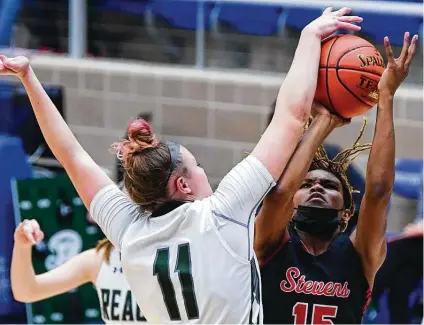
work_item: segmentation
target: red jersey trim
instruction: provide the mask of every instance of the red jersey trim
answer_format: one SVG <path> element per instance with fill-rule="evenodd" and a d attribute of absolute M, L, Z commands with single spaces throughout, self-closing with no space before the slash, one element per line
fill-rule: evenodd
<path fill-rule="evenodd" d="M 286 237 L 277 249 L 272 253 L 261 263 L 259 263 L 259 267 L 262 268 L 271 261 L 274 256 L 287 244 L 290 239 L 290 236 L 288 232 Z"/>

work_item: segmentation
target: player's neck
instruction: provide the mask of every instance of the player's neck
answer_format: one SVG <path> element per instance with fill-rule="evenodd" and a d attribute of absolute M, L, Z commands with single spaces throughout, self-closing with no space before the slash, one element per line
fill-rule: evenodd
<path fill-rule="evenodd" d="M 337 235 L 337 231 L 335 231 L 333 235 L 328 239 L 324 239 L 314 236 L 311 235 L 305 232 L 298 230 L 297 231 L 297 232 L 302 243 L 304 247 L 311 255 L 316 255 L 314 256 L 320 255 L 327 251 L 330 246 Z"/>

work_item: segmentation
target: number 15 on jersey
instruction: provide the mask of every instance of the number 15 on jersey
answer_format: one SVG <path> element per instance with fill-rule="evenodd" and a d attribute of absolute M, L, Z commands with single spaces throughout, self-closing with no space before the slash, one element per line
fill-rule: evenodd
<path fill-rule="evenodd" d="M 334 324 L 331 318 L 336 318 L 338 306 L 326 305 L 314 304 L 309 308 L 308 303 L 299 302 L 294 305 L 292 312 L 293 317 L 294 315 L 294 324 L 307 324 L 308 308 L 312 310 L 308 311 L 312 313 L 312 324 L 326 325 L 330 325 Z"/>

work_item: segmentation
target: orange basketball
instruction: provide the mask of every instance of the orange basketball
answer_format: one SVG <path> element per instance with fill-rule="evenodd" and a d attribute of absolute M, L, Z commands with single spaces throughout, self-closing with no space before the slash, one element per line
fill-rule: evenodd
<path fill-rule="evenodd" d="M 352 35 L 336 35 L 323 41 L 322 46 L 318 78 L 317 90 L 315 96 L 315 100 L 319 102 L 333 112 L 345 118 L 351 118 L 363 114 L 372 108 L 378 101 L 378 93 L 377 86 L 385 67 L 384 59 L 378 50 L 369 42 L 359 37 Z"/>

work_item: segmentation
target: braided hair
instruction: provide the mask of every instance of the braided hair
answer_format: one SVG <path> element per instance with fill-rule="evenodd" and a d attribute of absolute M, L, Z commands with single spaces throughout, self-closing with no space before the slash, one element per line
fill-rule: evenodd
<path fill-rule="evenodd" d="M 362 152 L 370 149 L 372 144 L 371 143 L 361 144 L 359 142 L 363 135 L 368 120 L 364 117 L 363 119 L 363 123 L 358 136 L 354 143 L 351 147 L 340 152 L 332 159 L 330 159 L 322 144 L 316 152 L 310 167 L 308 171 L 319 170 L 324 170 L 336 176 L 342 184 L 344 204 L 346 209 L 350 210 L 352 216 L 354 212 L 353 193 L 360 193 L 351 186 L 347 177 L 347 170 L 349 166 L 359 155 Z"/>

